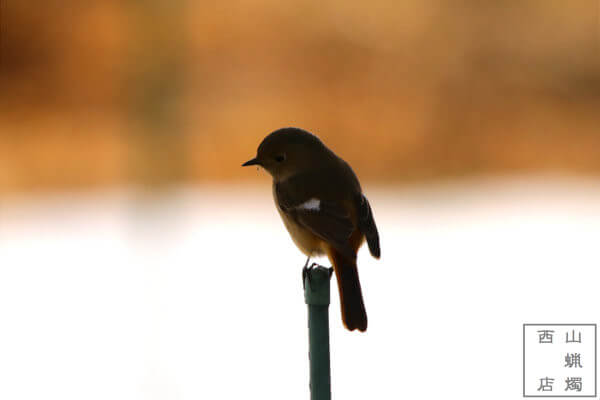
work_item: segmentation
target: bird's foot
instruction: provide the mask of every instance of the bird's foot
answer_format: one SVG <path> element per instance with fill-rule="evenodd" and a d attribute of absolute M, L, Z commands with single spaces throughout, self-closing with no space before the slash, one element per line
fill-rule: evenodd
<path fill-rule="evenodd" d="M 319 265 L 316 263 L 312 263 L 309 268 L 308 264 L 308 260 L 302 270 L 302 275 L 303 289 L 307 288 L 306 287 L 306 280 L 308 275 L 308 279 L 310 285 L 311 282 L 311 276 L 309 273 L 314 267 Z"/>
<path fill-rule="evenodd" d="M 309 256 L 306 261 L 304 266 L 302 270 L 302 277 L 303 289 L 305 289 L 305 283 L 306 277 L 308 273 L 308 264 L 310 260 L 310 256 Z"/>
<path fill-rule="evenodd" d="M 309 285 L 311 282 L 311 276 L 309 273 L 311 270 L 317 267 L 321 267 L 325 268 L 325 267 L 315 262 L 314 262 L 309 266 L 308 267 L 308 261 L 303 268 L 302 273 L 303 287 L 305 290 L 307 274 L 308 276 Z M 329 274 L 330 279 L 334 271 L 333 267 L 329 268 L 326 268 Z"/>
<path fill-rule="evenodd" d="M 306 289 L 306 279 L 308 272 L 308 267 L 305 265 L 302 270 L 302 277 L 303 289 Z"/>

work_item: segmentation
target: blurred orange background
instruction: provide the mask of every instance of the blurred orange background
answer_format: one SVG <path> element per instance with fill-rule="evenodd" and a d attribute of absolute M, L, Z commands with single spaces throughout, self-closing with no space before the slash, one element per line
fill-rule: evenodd
<path fill-rule="evenodd" d="M 0 399 L 282 399 L 309 398 L 306 318 L 301 276 L 305 258 L 289 238 L 273 204 L 268 174 L 241 167 L 269 132 L 285 126 L 298 126 L 319 135 L 328 146 L 352 165 L 371 204 L 381 238 L 382 260 L 373 260 L 363 246 L 358 261 L 370 325 L 367 335 L 349 334 L 342 326 L 336 293 L 330 307 L 333 392 L 339 399 L 521 399 L 521 324 L 540 322 L 597 323 L 600 213 L 600 0 L 274 1 L 22 1 L 0 1 Z"/>
<path fill-rule="evenodd" d="M 0 109 L 0 192 L 24 192 L 42 189 L 83 188 L 134 183 L 154 187 L 177 182 L 257 179 L 243 172 L 239 164 L 254 155 L 258 143 L 267 133 L 284 126 L 298 126 L 314 132 L 351 164 L 362 179 L 396 183 L 471 175 L 547 171 L 597 175 L 600 171 L 600 82 L 598 2 L 589 0 L 455 1 L 286 2 L 268 0 L 221 2 L 126 2 L 93 0 L 84 3 L 49 1 L 42 6 L 24 2 L 3 2 L 1 10 Z"/>

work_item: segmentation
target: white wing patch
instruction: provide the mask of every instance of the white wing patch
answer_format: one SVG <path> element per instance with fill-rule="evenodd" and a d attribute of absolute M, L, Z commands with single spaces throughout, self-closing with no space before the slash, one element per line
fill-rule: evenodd
<path fill-rule="evenodd" d="M 308 210 L 315 211 L 319 211 L 320 209 L 320 200 L 315 198 L 311 198 L 311 199 L 299 205 L 298 208 Z"/>

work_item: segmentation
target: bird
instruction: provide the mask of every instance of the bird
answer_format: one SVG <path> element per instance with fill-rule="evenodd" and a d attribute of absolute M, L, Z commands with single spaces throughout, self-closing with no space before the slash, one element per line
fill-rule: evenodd
<path fill-rule="evenodd" d="M 381 255 L 379 236 L 371 207 L 361 188 L 358 178 L 348 163 L 334 153 L 314 134 L 296 127 L 288 127 L 273 131 L 263 139 L 259 146 L 255 157 L 246 162 L 241 166 L 260 166 L 272 176 L 272 191 L 276 207 L 294 243 L 307 257 L 305 269 L 311 257 L 326 255 L 332 264 L 338 286 L 342 321 L 347 330 L 365 332 L 368 324 L 357 267 L 357 252 L 366 239 L 371 256 L 379 259 Z"/>

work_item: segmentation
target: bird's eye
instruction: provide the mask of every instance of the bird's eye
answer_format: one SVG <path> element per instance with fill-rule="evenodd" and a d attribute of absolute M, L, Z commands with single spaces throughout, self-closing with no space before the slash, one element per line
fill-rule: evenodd
<path fill-rule="evenodd" d="M 280 154 L 282 155 L 277 155 L 275 158 L 276 161 L 280 163 L 284 161 L 286 157 L 285 158 L 285 154 Z"/>

